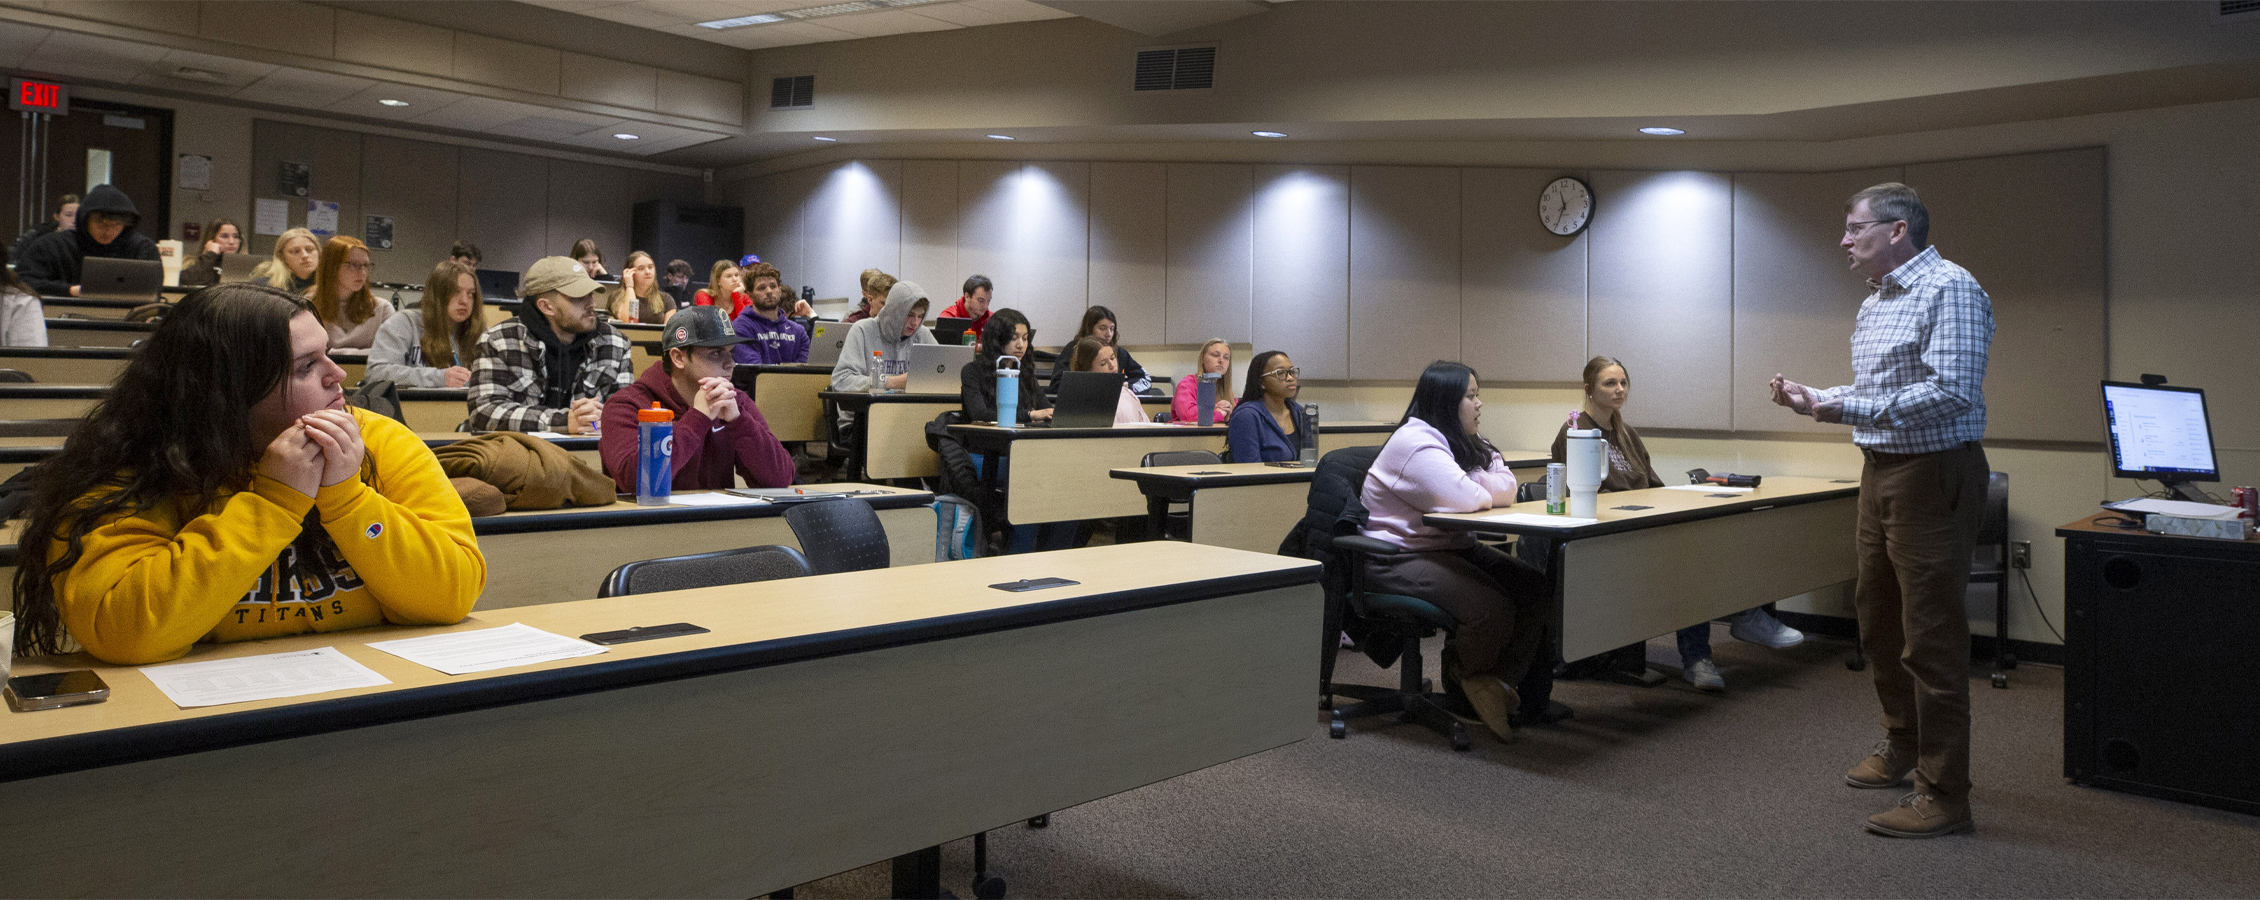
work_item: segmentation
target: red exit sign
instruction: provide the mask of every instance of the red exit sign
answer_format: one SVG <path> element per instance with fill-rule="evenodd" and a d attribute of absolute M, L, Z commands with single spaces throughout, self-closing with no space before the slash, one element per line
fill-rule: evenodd
<path fill-rule="evenodd" d="M 69 90 L 67 85 L 17 78 L 11 78 L 9 93 L 9 109 L 16 111 L 27 111 L 62 115 L 69 113 Z"/>

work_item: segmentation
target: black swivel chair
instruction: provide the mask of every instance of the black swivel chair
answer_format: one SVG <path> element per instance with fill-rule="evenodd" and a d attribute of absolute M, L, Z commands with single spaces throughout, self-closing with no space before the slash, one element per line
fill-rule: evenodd
<path fill-rule="evenodd" d="M 2015 654 L 2008 648 L 2007 627 L 2011 552 L 2008 529 L 2009 477 L 2006 472 L 1989 472 L 1985 502 L 1976 536 L 1970 583 L 1991 583 L 1996 586 L 1995 607 L 1994 665 L 1996 670 L 1991 676 L 1991 684 L 1996 688 L 2008 688 L 2008 672 L 2017 666 Z M 1858 672 L 1868 664 L 1856 629 L 1853 648 L 1846 662 L 1846 667 Z"/>
<path fill-rule="evenodd" d="M 1149 521 L 1154 533 L 1163 539 L 1189 541 L 1189 507 L 1181 509 L 1178 504 L 1149 500 Z M 1141 458 L 1141 467 L 1156 467 L 1222 464 L 1219 455 L 1207 450 L 1152 451 Z"/>
<path fill-rule="evenodd" d="M 1346 738 L 1348 720 L 1397 712 L 1401 721 L 1416 722 L 1445 737 L 1456 751 L 1466 751 L 1472 746 L 1463 723 L 1448 709 L 1449 697 L 1430 691 L 1431 682 L 1423 676 L 1420 640 L 1456 630 L 1457 620 L 1444 610 L 1420 598 L 1365 590 L 1362 584 L 1364 557 L 1402 552 L 1393 545 L 1356 534 L 1368 517 L 1358 495 L 1381 446 L 1336 449 L 1323 457 L 1314 473 L 1305 515 L 1281 549 L 1323 562 L 1326 605 L 1321 637 L 1321 707 L 1331 709 L 1330 737 Z M 1397 689 L 1332 683 L 1338 633 L 1348 628 L 1361 650 L 1385 667 L 1395 661 L 1401 672 Z M 1350 706 L 1335 707 L 1336 696 L 1360 701 Z"/>
<path fill-rule="evenodd" d="M 0 368 L 0 383 L 35 383 L 36 379 L 28 373 L 19 369 L 7 368 Z"/>
<path fill-rule="evenodd" d="M 600 587 L 599 598 L 747 583 L 805 576 L 811 574 L 808 564 L 799 551 L 775 544 L 752 547 L 638 561 L 622 565 L 611 572 Z"/>

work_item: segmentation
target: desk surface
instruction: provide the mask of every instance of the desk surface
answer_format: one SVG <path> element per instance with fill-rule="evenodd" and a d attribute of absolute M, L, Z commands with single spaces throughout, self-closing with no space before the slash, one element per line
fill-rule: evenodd
<path fill-rule="evenodd" d="M 874 403 L 884 403 L 959 404 L 962 395 L 956 392 L 926 393 L 893 392 L 874 394 L 862 391 L 826 391 L 817 392 L 820 398 L 851 407 L 864 406 Z"/>
<path fill-rule="evenodd" d="M 1020 426 L 1004 427 L 992 424 L 950 425 L 949 430 L 960 437 L 982 439 L 984 443 L 1003 441 L 1084 438 L 1125 438 L 1146 435 L 1206 435 L 1223 436 L 1228 432 L 1225 425 L 1199 425 L 1168 423 L 1139 423 L 1104 427 L 1068 428 L 1045 426 Z M 1392 422 L 1341 422 L 1320 424 L 1319 434 L 1383 433 L 1393 431 L 1398 425 Z"/>
<path fill-rule="evenodd" d="M 650 525 L 781 516 L 790 505 L 751 503 L 716 506 L 670 505 L 662 507 L 639 506 L 631 496 L 606 506 L 516 511 L 473 519 L 475 532 L 481 536 L 636 525 Z M 856 483 L 832 483 L 807 486 L 808 490 L 865 492 L 855 498 L 865 500 L 878 510 L 920 507 L 932 504 L 934 495 L 929 491 Z M 718 493 L 713 491 L 679 491 L 676 495 Z M 665 552 L 665 548 L 646 548 L 655 553 Z"/>
<path fill-rule="evenodd" d="M 117 347 L 0 347 L 0 361 L 11 358 L 72 359 L 94 359 L 117 360 L 130 359 L 136 352 L 135 348 Z"/>
<path fill-rule="evenodd" d="M 1546 515 L 1545 503 L 1542 499 L 1477 513 L 1424 515 L 1424 524 L 1441 529 L 1492 533 L 1549 535 L 1566 541 L 1758 510 L 1858 496 L 1857 480 L 1783 476 L 1766 476 L 1757 490 L 1716 497 L 1712 493 L 1658 488 L 1600 494 L 1595 524 L 1574 526 L 1527 525 L 1499 522 L 1496 517 L 1511 514 Z M 1648 506 L 1642 510 L 1626 510 L 1617 508 L 1630 505 Z"/>
<path fill-rule="evenodd" d="M 1229 463 L 1212 465 L 1115 468 L 1110 473 L 1113 478 L 1190 490 L 1203 488 L 1305 482 L 1312 478 L 1316 467 L 1282 467 L 1264 463 Z M 1548 454 L 1538 451 L 1510 450 L 1501 452 L 1509 468 L 1525 468 L 1545 465 L 1549 460 Z M 1322 424 L 1322 434 L 1329 429 Z"/>
<path fill-rule="evenodd" d="M 394 682 L 385 686 L 195 709 L 178 709 L 134 667 L 108 665 L 82 653 L 21 661 L 18 675 L 80 667 L 98 670 L 113 692 L 107 703 L 9 716 L 9 727 L 0 737 L 0 782 L 449 713 L 962 635 L 1016 628 L 1314 582 L 1319 568 L 1309 561 L 1173 542 L 1147 542 L 954 562 L 910 571 L 885 569 L 754 584 L 483 611 L 452 627 L 389 626 L 250 642 L 198 645 L 181 663 L 333 647 Z M 452 677 L 366 647 L 369 642 L 521 623 L 567 636 L 684 620 L 711 629 L 710 633 L 612 646 L 605 654 Z M 1055 574 L 1074 577 L 1080 584 L 1019 594 L 990 588 L 990 584 Z"/>
<path fill-rule="evenodd" d="M 2211 548 L 2233 552 L 2260 552 L 2260 531 L 2243 541 L 2152 533 L 2140 527 L 2122 527 L 2100 523 L 2100 519 L 2123 516 L 2141 521 L 2142 515 L 2105 510 L 2096 514 L 2061 526 L 2054 532 L 2057 537 L 2072 538 L 2117 537 L 2149 542 L 2160 548 L 2187 549 Z"/>

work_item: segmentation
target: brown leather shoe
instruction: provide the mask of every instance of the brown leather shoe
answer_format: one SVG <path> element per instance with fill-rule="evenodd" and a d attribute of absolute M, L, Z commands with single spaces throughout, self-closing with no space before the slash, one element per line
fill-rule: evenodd
<path fill-rule="evenodd" d="M 1851 787 L 1866 789 L 1883 789 L 1898 786 L 1916 766 L 1918 758 L 1914 751 L 1894 748 L 1888 739 L 1877 743 L 1869 756 L 1846 772 L 1845 783 Z"/>
<path fill-rule="evenodd" d="M 1460 684 L 1470 704 L 1488 729 L 1503 742 L 1511 743 L 1516 739 L 1509 715 L 1518 705 L 1519 701 L 1515 690 L 1496 677 L 1486 675 L 1463 678 Z"/>
<path fill-rule="evenodd" d="M 1921 792 L 1906 794 L 1893 809 L 1870 817 L 1865 826 L 1869 832 L 1884 836 L 1904 838 L 1928 838 L 1973 831 L 1974 822 L 1967 803 L 1942 800 Z"/>

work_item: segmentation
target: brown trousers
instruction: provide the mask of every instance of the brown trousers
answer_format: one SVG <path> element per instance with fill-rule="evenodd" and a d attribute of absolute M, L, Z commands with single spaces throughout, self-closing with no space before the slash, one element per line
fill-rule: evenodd
<path fill-rule="evenodd" d="M 1857 525 L 1858 577 L 1855 600 L 1861 638 L 1882 710 L 1881 721 L 1894 748 L 1915 751 L 1918 761 L 1915 777 L 1916 789 L 1945 800 L 1965 801 L 1970 785 L 1969 635 L 1964 602 L 1976 537 L 1985 501 L 1989 467 L 1983 448 L 1973 441 L 1960 448 L 1922 454 L 1868 453 L 1859 497 Z"/>
<path fill-rule="evenodd" d="M 1458 677 L 1495 676 L 1510 685 L 1520 684 L 1549 633 L 1551 581 L 1539 569 L 1494 548 L 1479 544 L 1466 550 L 1413 552 L 1367 557 L 1364 586 L 1369 590 L 1405 595 L 1429 601 L 1459 620 L 1451 642 L 1459 663 Z"/>

